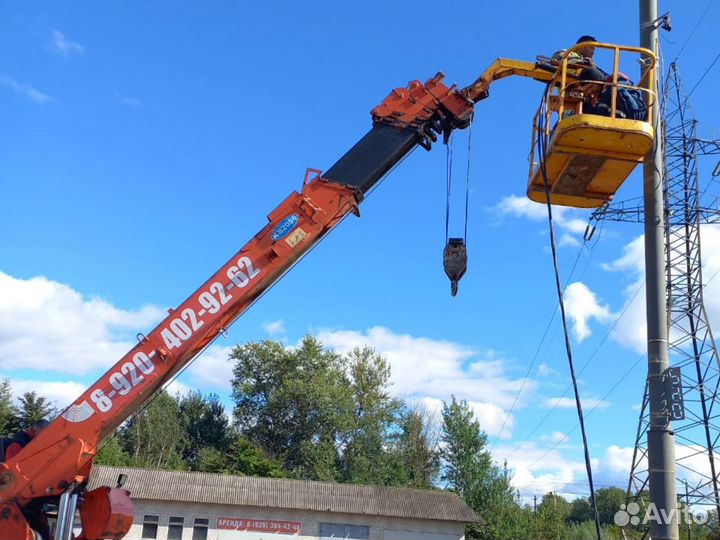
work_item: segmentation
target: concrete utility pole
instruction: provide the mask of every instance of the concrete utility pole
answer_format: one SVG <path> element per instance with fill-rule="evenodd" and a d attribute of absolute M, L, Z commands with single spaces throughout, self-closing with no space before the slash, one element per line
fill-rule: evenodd
<path fill-rule="evenodd" d="M 644 188 L 646 297 L 648 352 L 648 387 L 650 422 L 647 436 L 650 498 L 656 509 L 655 515 L 666 516 L 670 519 L 650 520 L 652 540 L 675 540 L 679 539 L 675 470 L 674 434 L 671 430 L 668 411 L 664 399 L 664 377 L 668 364 L 668 328 L 666 308 L 666 282 L 664 268 L 664 248 L 665 234 L 662 179 L 663 163 L 662 146 L 662 131 L 659 102 L 658 69 L 656 65 L 655 70 L 655 88 L 656 102 L 653 108 L 651 121 L 654 129 L 655 144 L 645 157 L 643 167 Z M 658 54 L 659 48 L 657 0 L 639 0 L 640 26 L 640 45 Z"/>

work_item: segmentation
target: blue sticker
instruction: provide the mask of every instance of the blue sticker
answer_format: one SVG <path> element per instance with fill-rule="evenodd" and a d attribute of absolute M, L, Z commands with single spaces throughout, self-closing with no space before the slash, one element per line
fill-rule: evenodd
<path fill-rule="evenodd" d="M 297 226 L 299 217 L 296 213 L 285 218 L 275 229 L 272 235 L 272 240 L 277 241 L 283 238 Z"/>

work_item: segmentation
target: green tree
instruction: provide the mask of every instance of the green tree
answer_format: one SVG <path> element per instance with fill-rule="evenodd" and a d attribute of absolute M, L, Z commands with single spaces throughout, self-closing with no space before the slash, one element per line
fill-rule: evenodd
<path fill-rule="evenodd" d="M 337 455 L 328 456 L 328 443 L 336 441 L 344 412 L 348 409 L 349 393 L 342 374 L 340 356 L 330 351 L 325 351 L 319 341 L 307 335 L 298 349 L 286 349 L 281 343 L 270 341 L 257 342 L 235 347 L 230 357 L 234 360 L 233 398 L 235 402 L 234 414 L 239 432 L 262 449 L 270 458 L 281 461 L 284 469 L 302 478 L 313 479 L 320 477 L 316 467 L 319 463 L 323 469 L 337 462 Z"/>
<path fill-rule="evenodd" d="M 587 498 L 579 498 L 572 501 L 570 513 L 567 519 L 568 522 L 573 523 L 579 523 L 590 520 L 594 520 L 592 508 L 591 504 Z"/>
<path fill-rule="evenodd" d="M 442 448 L 440 454 L 444 464 L 441 480 L 468 502 L 476 492 L 479 484 L 487 477 L 492 467 L 491 454 L 486 450 L 487 436 L 481 429 L 466 401 L 458 402 L 453 395 L 450 404 L 444 403 L 442 412 L 443 420 Z"/>
<path fill-rule="evenodd" d="M 132 461 L 129 455 L 124 450 L 121 444 L 119 437 L 112 435 L 102 444 L 95 458 L 95 463 L 100 465 L 117 466 L 127 466 L 132 465 Z"/>
<path fill-rule="evenodd" d="M 416 407 L 404 412 L 400 422 L 400 432 L 398 444 L 403 463 L 403 467 L 407 476 L 407 484 L 412 487 L 429 489 L 433 487 L 438 477 L 440 461 L 438 449 L 439 435 L 428 410 L 422 407 Z"/>
<path fill-rule="evenodd" d="M 19 405 L 18 410 L 18 419 L 19 429 L 26 429 L 36 422 L 43 419 L 51 420 L 57 415 L 57 410 L 52 403 L 44 397 L 38 395 L 33 391 L 25 393 L 18 398 Z"/>
<path fill-rule="evenodd" d="M 554 493 L 549 493 L 544 495 L 540 504 L 538 504 L 536 515 L 536 535 L 539 540 L 560 540 L 566 537 L 566 521 L 571 512 L 571 506 L 569 502 L 562 497 Z"/>
<path fill-rule="evenodd" d="M 182 469 L 186 468 L 182 458 L 182 453 L 187 443 L 187 436 L 180 417 L 178 401 L 163 390 L 152 399 L 148 405 L 126 423 L 121 432 L 123 450 L 129 455 L 133 465 L 164 469 Z"/>
<path fill-rule="evenodd" d="M 279 462 L 271 459 L 264 455 L 260 449 L 242 436 L 237 436 L 230 446 L 229 455 L 229 468 L 228 472 L 249 476 L 272 477 L 277 478 L 286 476 Z"/>
<path fill-rule="evenodd" d="M 443 403 L 443 444 L 440 454 L 443 461 L 443 471 L 440 478 L 462 497 L 469 506 L 478 513 L 483 520 L 482 524 L 473 526 L 470 531 L 472 537 L 485 539 L 510 537 L 514 527 L 509 521 L 518 514 L 518 502 L 510 485 L 510 474 L 506 467 L 501 468 L 493 464 L 490 453 L 486 448 L 487 436 L 481 429 L 466 401 L 458 402 L 453 396 L 450 404 Z"/>
<path fill-rule="evenodd" d="M 9 379 L 5 378 L 0 379 L 0 437 L 7 437 L 11 436 L 18 430 L 19 426 L 18 411 L 12 400 L 12 390 Z"/>
<path fill-rule="evenodd" d="M 342 433 L 343 451 L 341 455 L 342 479 L 350 483 L 389 485 L 404 483 L 404 476 L 400 454 L 387 446 L 391 430 L 396 423 L 401 410 L 401 402 L 389 396 L 390 369 L 385 359 L 379 355 L 372 349 L 367 347 L 362 349 L 356 348 L 343 358 L 347 376 L 346 384 L 350 392 L 350 408 L 347 412 L 347 419 L 338 426 Z"/>
<path fill-rule="evenodd" d="M 200 391 L 190 391 L 186 395 L 179 397 L 178 409 L 182 425 L 186 435 L 187 444 L 183 447 L 182 458 L 191 470 L 205 470 L 200 467 L 200 456 L 202 451 L 206 449 L 213 449 L 222 455 L 227 449 L 230 440 L 228 431 L 229 423 L 222 404 L 216 394 L 211 394 L 204 396 Z M 203 461 L 207 463 L 207 456 Z"/>
<path fill-rule="evenodd" d="M 595 491 L 595 496 L 600 523 L 606 525 L 614 525 L 614 517 L 616 512 L 620 510 L 621 505 L 625 504 L 627 498 L 626 491 L 617 487 L 610 487 L 608 488 L 602 488 Z"/>

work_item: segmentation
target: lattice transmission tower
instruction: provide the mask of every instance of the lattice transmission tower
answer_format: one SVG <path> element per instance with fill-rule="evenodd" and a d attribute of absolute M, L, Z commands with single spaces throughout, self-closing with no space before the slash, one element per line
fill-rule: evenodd
<path fill-rule="evenodd" d="M 709 184 L 701 190 L 697 165 L 697 155 L 720 154 L 720 141 L 698 140 L 696 133 L 697 125 L 682 85 L 677 67 L 673 62 L 669 69 L 662 98 L 664 158 L 663 184 L 664 188 L 666 237 L 665 244 L 667 309 L 669 329 L 670 368 L 666 374 L 666 410 L 668 420 L 672 420 L 675 436 L 679 499 L 694 507 L 715 507 L 720 512 L 720 358 L 704 303 L 700 225 L 708 223 L 720 223 L 720 213 L 714 201 L 707 207 L 700 202 L 709 196 L 708 189 L 719 172 L 717 167 Z M 647 459 L 647 432 L 649 424 L 648 390 L 646 384 L 642 402 L 628 487 L 628 495 L 641 503 L 648 488 Z M 643 207 L 631 202 L 604 207 L 593 213 L 591 220 L 643 222 Z"/>

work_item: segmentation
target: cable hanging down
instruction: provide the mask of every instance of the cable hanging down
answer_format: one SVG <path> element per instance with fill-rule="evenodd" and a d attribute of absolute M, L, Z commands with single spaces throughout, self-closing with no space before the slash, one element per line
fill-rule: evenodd
<path fill-rule="evenodd" d="M 547 116 L 547 94 L 544 94 L 542 102 L 542 111 L 539 116 L 538 143 L 539 165 L 543 180 L 548 218 L 551 248 L 556 287 L 564 335 L 566 351 L 575 398 L 584 451 L 584 456 L 590 491 L 590 495 L 594 516 L 597 539 L 602 540 L 602 536 L 592 474 L 592 469 L 582 407 L 576 376 L 567 320 L 562 286 L 559 269 L 552 212 L 550 184 L 547 176 L 546 163 L 547 127 L 545 123 Z"/>

